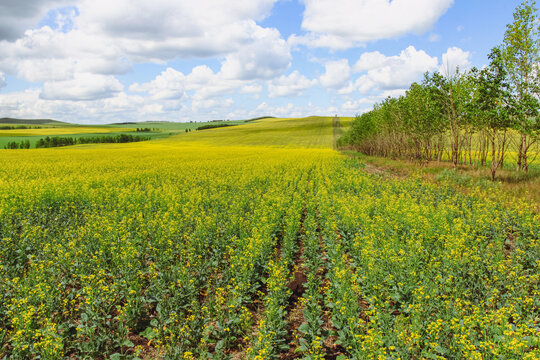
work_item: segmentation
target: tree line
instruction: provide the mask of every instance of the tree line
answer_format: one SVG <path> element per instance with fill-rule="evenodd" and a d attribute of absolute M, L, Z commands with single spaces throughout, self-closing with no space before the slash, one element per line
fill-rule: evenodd
<path fill-rule="evenodd" d="M 150 140 L 150 137 L 136 136 L 129 134 L 120 134 L 113 136 L 104 136 L 82 137 L 77 138 L 67 137 L 51 137 L 41 138 L 36 144 L 36 148 L 44 148 L 66 146 L 81 144 L 111 143 L 120 143 L 137 142 L 141 141 Z"/>
<path fill-rule="evenodd" d="M 136 142 L 150 140 L 150 137 L 140 136 L 128 134 L 121 134 L 114 136 L 103 136 L 81 137 L 77 138 L 69 137 L 62 137 L 58 136 L 52 137 L 47 136 L 47 137 L 39 139 L 36 144 L 36 148 L 45 148 L 69 146 L 73 145 L 82 144 L 111 143 L 121 143 Z M 30 149 L 30 140 L 24 140 L 20 142 L 8 142 L 4 147 L 4 149 Z"/>
<path fill-rule="evenodd" d="M 38 126 L 34 126 L 16 125 L 0 125 L 0 130 L 13 130 L 32 129 L 38 129 L 42 127 Z"/>
<path fill-rule="evenodd" d="M 236 126 L 235 124 L 205 124 L 207 125 L 203 125 L 196 128 L 196 130 L 205 130 L 209 129 L 225 127 Z"/>
<path fill-rule="evenodd" d="M 535 1 L 526 0 L 515 9 L 513 24 L 508 24 L 502 44 L 492 49 L 488 56 L 490 64 L 481 69 L 474 68 L 465 72 L 459 70 L 444 75 L 438 72 L 426 73 L 422 81 L 411 85 L 404 96 L 386 99 L 375 105 L 372 111 L 357 116 L 350 130 L 337 142 L 340 147 L 351 147 L 366 154 L 398 158 L 408 158 L 429 161 L 450 160 L 456 168 L 458 164 L 466 164 L 490 167 L 492 179 L 505 160 L 510 146 L 514 141 L 517 157 L 516 168 L 520 171 L 528 171 L 530 149 L 540 138 L 539 102 L 540 96 L 540 39 L 540 21 Z M 514 138 L 510 134 L 520 134 Z"/>

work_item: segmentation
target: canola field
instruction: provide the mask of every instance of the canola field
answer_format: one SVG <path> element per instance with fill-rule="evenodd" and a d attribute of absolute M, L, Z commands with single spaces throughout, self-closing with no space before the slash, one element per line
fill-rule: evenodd
<path fill-rule="evenodd" d="M 0 150 L 0 359 L 482 359 L 539 359 L 540 347 L 540 217 L 525 201 L 502 206 L 496 188 L 488 193 L 476 188 L 465 194 L 450 187 L 433 185 L 412 177 L 403 179 L 366 173 L 364 165 L 333 150 L 332 117 L 296 119 L 268 119 L 241 126 L 181 134 L 163 140 L 140 143 L 78 146 L 52 149 Z"/>

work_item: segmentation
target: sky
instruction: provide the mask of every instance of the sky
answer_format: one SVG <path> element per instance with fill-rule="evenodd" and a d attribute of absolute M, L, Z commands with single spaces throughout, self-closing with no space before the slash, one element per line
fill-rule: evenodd
<path fill-rule="evenodd" d="M 247 119 L 261 116 L 294 117 L 321 115 L 353 116 L 370 110 L 374 104 L 389 96 L 400 96 L 414 81 L 421 81 L 425 71 L 446 73 L 456 68 L 481 67 L 488 63 L 487 55 L 493 47 L 501 44 L 507 24 L 513 22 L 512 14 L 521 1 L 511 0 L 152 0 L 0 0 L 0 117 L 33 118 L 49 118 L 76 123 L 94 124 L 127 121 L 205 121 L 221 119 Z"/>

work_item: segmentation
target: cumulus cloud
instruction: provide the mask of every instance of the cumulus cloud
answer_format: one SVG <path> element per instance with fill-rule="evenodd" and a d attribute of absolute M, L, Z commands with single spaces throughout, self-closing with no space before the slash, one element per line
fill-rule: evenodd
<path fill-rule="evenodd" d="M 407 88 L 412 82 L 416 81 L 424 72 L 436 70 L 439 64 L 437 57 L 432 57 L 422 50 L 417 50 L 412 46 L 410 46 L 396 56 L 386 56 L 378 52 L 365 53 L 361 55 L 358 61 L 353 68 L 356 72 L 367 72 L 364 77 L 361 77 L 358 85 L 366 92 L 375 87 L 385 90 Z"/>
<path fill-rule="evenodd" d="M 186 1 L 162 0 L 150 2 L 143 0 L 120 0 L 112 2 L 108 0 L 83 0 L 79 7 L 80 13 L 76 23 L 77 27 L 89 33 L 108 38 L 113 38 L 127 56 L 137 62 L 149 61 L 164 61 L 179 58 L 219 56 L 232 53 L 258 39 L 258 35 L 253 33 L 262 29 L 254 22 L 264 18 L 269 14 L 276 0 L 236 0 L 233 4 L 225 0 L 212 0 Z"/>
<path fill-rule="evenodd" d="M 149 82 L 141 84 L 135 83 L 130 86 L 129 90 L 133 92 L 148 92 L 152 99 L 156 100 L 165 99 L 176 99 L 184 97 L 185 87 L 185 78 L 184 74 L 171 68 L 168 68 L 164 71 L 153 80 Z"/>
<path fill-rule="evenodd" d="M 216 73 L 206 65 L 201 65 L 193 68 L 191 72 L 186 75 L 181 72 L 169 67 L 160 74 L 153 80 L 142 84 L 134 83 L 128 89 L 133 92 L 144 92 L 150 95 L 150 98 L 154 100 L 178 100 L 184 98 L 189 98 L 198 101 L 205 100 L 218 97 L 236 92 L 243 94 L 254 94 L 262 91 L 262 85 L 250 80 L 239 80 L 226 78 L 221 71 Z"/>
<path fill-rule="evenodd" d="M 6 86 L 7 84 L 6 85 L 5 74 L 1 72 L 0 73 L 0 89 Z"/>
<path fill-rule="evenodd" d="M 255 26 L 253 30 L 253 40 L 249 45 L 242 47 L 239 51 L 227 56 L 221 70 L 226 78 L 246 80 L 261 79 L 269 79 L 281 74 L 289 67 L 292 59 L 288 45 L 281 37 L 280 33 L 275 29 L 266 29 Z"/>
<path fill-rule="evenodd" d="M 269 115 L 286 118 L 287 117 L 298 117 L 303 115 L 303 114 L 300 108 L 296 106 L 291 103 L 287 103 L 287 105 L 279 106 L 274 106 L 262 101 L 251 114 L 251 116 L 256 116 Z"/>
<path fill-rule="evenodd" d="M 453 0 L 362 0 L 303 0 L 305 7 L 302 28 L 309 32 L 305 38 L 296 36 L 291 39 L 293 43 L 303 43 L 309 46 L 322 47 L 328 47 L 334 49 L 341 49 L 372 41 L 398 37 L 410 33 L 422 34 L 429 30 L 437 20 L 441 16 L 452 6 Z"/>
<path fill-rule="evenodd" d="M 245 94 L 255 94 L 259 93 L 263 91 L 263 88 L 261 84 L 247 84 L 249 85 L 245 85 L 240 89 L 240 93 Z"/>
<path fill-rule="evenodd" d="M 232 106 L 234 103 L 233 99 L 229 98 L 225 99 L 218 99 L 212 98 L 214 99 L 194 99 L 192 103 L 192 108 L 194 112 L 198 112 L 202 110 L 210 110 L 210 113 L 217 114 L 219 110 Z"/>
<path fill-rule="evenodd" d="M 302 92 L 312 87 L 317 83 L 316 79 L 311 80 L 306 77 L 295 70 L 287 76 L 283 75 L 277 79 L 271 81 L 268 85 L 269 97 L 271 98 L 289 96 L 300 96 Z"/>
<path fill-rule="evenodd" d="M 228 0 L 205 0 L 191 1 L 159 0 L 150 2 L 143 0 L 116 0 L 112 2 L 108 0 L 83 0 L 79 6 L 81 16 L 78 22 L 79 26 L 92 27 L 97 31 L 116 37 L 138 39 L 149 37 L 154 40 L 161 38 L 195 38 L 204 39 L 208 31 L 212 33 L 218 30 L 228 30 L 228 25 L 247 20 L 261 20 L 268 16 L 276 0 L 236 0 L 232 2 Z"/>
<path fill-rule="evenodd" d="M 13 42 L 3 42 L 0 57 L 0 69 L 8 72 L 17 74 L 19 77 L 32 82 L 62 80 L 71 79 L 75 73 L 114 74 L 125 73 L 131 69 L 131 64 L 115 44 L 113 40 L 94 36 L 78 31 L 73 31 L 66 33 L 54 30 L 47 26 L 38 29 L 27 31 L 23 37 Z"/>
<path fill-rule="evenodd" d="M 452 47 L 447 50 L 447 52 L 442 55 L 442 63 L 438 71 L 445 75 L 451 75 L 455 73 L 456 69 L 465 70 L 471 67 L 471 63 L 470 59 L 472 54 L 457 47 Z"/>
<path fill-rule="evenodd" d="M 264 28 L 256 24 L 255 20 L 260 20 L 267 16 L 276 0 L 235 0 L 236 7 L 224 0 L 202 0 L 195 2 L 180 2 L 172 0 L 161 0 L 150 3 L 142 0 L 122 0 L 111 2 L 107 0 L 73 0 L 79 11 L 62 13 L 61 23 L 73 23 L 68 32 L 64 28 L 53 29 L 48 26 L 26 30 L 23 36 L 12 42 L 3 41 L 0 56 L 0 70 L 15 74 L 29 81 L 44 81 L 69 80 L 75 73 L 120 74 L 131 70 L 133 64 L 150 62 L 163 64 L 174 59 L 200 57 L 225 57 L 224 72 L 230 78 L 242 79 L 269 78 L 282 73 L 288 68 L 291 58 L 289 47 L 276 29 Z M 46 68 L 55 70 L 47 73 Z"/>
<path fill-rule="evenodd" d="M 143 120 L 140 110 L 146 101 L 141 97 L 136 95 L 128 95 L 122 92 L 111 98 L 83 101 L 50 100 L 46 100 L 40 97 L 42 91 L 38 89 L 30 89 L 22 91 L 0 94 L 0 113 L 6 116 L 17 118 L 53 118 L 70 122 L 85 123 L 95 123 L 97 118 L 102 122 L 114 122 L 120 120 L 136 119 Z"/>
<path fill-rule="evenodd" d="M 74 1 L 64 0 L 3 0 L 0 3 L 0 41 L 5 40 L 12 41 L 18 38 L 27 30 L 36 27 L 41 19 L 46 15 L 48 11 L 57 7 L 71 3 Z"/>
<path fill-rule="evenodd" d="M 123 90 L 122 84 L 115 78 L 110 76 L 91 74 L 76 74 L 73 79 L 53 82 L 45 82 L 39 98 L 46 100 L 61 100 L 84 101 L 101 99 L 111 97 Z"/>
<path fill-rule="evenodd" d="M 346 85 L 350 78 L 350 74 L 351 70 L 347 59 L 343 59 L 341 60 L 326 62 L 325 67 L 325 73 L 320 76 L 320 81 L 321 85 L 327 88 L 338 89 L 342 88 Z"/>

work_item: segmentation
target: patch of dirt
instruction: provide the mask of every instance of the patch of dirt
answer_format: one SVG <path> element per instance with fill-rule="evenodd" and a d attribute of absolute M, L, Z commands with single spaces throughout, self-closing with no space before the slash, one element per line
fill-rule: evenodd
<path fill-rule="evenodd" d="M 302 354 L 294 353 L 298 345 L 296 340 L 297 328 L 304 322 L 303 309 L 303 305 L 301 300 L 305 290 L 304 284 L 307 282 L 306 270 L 303 266 L 304 247 L 303 238 L 305 235 L 305 231 L 304 224 L 307 213 L 307 208 L 304 208 L 300 220 L 300 230 L 297 239 L 299 246 L 294 258 L 294 274 L 292 279 L 288 286 L 292 293 L 289 299 L 289 303 L 286 310 L 287 314 L 288 332 L 286 340 L 289 345 L 289 350 L 279 355 L 281 360 L 286 360 L 300 358 Z"/>
<path fill-rule="evenodd" d="M 508 232 L 507 234 L 507 238 L 504 245 L 504 253 L 507 259 L 508 258 L 509 258 L 515 248 L 515 239 L 516 237 L 514 233 Z"/>

